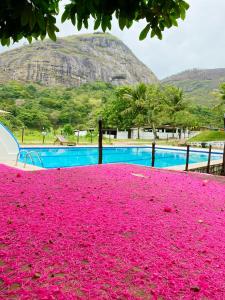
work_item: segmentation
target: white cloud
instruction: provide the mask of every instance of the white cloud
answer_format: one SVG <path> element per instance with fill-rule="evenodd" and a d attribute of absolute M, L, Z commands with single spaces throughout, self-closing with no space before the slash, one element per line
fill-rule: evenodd
<path fill-rule="evenodd" d="M 123 40 L 139 59 L 152 69 L 159 78 L 162 78 L 186 69 L 195 68 L 208 68 L 225 67 L 225 57 L 224 53 L 225 47 L 225 24 L 224 20 L 225 0 L 187 0 L 191 6 L 188 12 L 186 20 L 179 22 L 179 27 L 166 30 L 162 41 L 157 40 L 157 38 L 152 39 L 148 38 L 142 42 L 138 40 L 139 34 L 144 25 L 144 22 L 137 23 L 129 30 L 120 31 L 116 21 L 113 22 L 113 27 L 111 33 Z M 76 34 L 79 32 L 69 23 L 62 24 L 58 21 L 60 32 L 58 36 L 63 36 Z M 80 32 L 93 32 L 93 26 L 88 30 L 83 30 Z M 62 6 L 67 2 L 64 0 Z M 5 50 L 5 48 L 0 50 Z"/>

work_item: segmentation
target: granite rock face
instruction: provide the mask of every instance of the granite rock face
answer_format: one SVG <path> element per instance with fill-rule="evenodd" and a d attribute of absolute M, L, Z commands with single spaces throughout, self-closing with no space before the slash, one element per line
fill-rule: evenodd
<path fill-rule="evenodd" d="M 84 35 L 76 35 L 58 39 L 56 43 L 49 40 L 42 42 L 38 42 L 5 52 L 0 55 L 0 82 L 6 82 L 12 80 L 16 80 L 24 82 L 36 82 L 50 86 L 58 85 L 71 86 L 77 86 L 83 83 L 94 81 L 102 81 L 109 82 L 116 85 L 129 84 L 134 84 L 139 82 L 154 83 L 158 81 L 156 77 L 150 69 L 140 62 L 127 46 L 121 41 L 115 37 L 109 34 L 88 34 Z"/>

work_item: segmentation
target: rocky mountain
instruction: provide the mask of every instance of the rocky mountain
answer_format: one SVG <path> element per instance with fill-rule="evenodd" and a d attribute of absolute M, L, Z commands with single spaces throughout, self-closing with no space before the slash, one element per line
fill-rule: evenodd
<path fill-rule="evenodd" d="M 217 69 L 195 69 L 189 70 L 173 75 L 162 80 L 162 83 L 175 85 L 183 89 L 188 100 L 198 104 L 204 104 L 202 105 L 212 106 L 218 103 L 220 101 L 214 96 L 214 91 L 217 90 L 221 82 L 225 82 L 225 68 L 219 68 Z"/>
<path fill-rule="evenodd" d="M 0 82 L 6 82 L 11 80 L 15 80 L 25 82 L 36 82 L 50 86 L 60 85 L 67 86 L 78 86 L 83 83 L 94 81 L 102 81 L 109 82 L 116 85 L 125 84 L 134 84 L 139 82 L 154 83 L 158 81 L 154 73 L 140 61 L 136 57 L 126 45 L 120 40 L 110 34 L 96 33 L 95 34 L 75 35 L 63 38 L 59 38 L 55 43 L 49 40 L 42 42 L 38 42 L 5 52 L 0 55 Z"/>

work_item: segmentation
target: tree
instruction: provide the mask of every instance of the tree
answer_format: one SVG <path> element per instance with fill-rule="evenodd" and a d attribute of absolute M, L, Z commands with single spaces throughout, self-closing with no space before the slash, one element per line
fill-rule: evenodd
<path fill-rule="evenodd" d="M 183 0 L 159 0 L 155 1 L 149 0 L 128 0 L 124 1 L 94 0 L 70 0 L 66 6 L 61 21 L 70 20 L 75 27 L 79 30 L 83 27 L 88 28 L 90 16 L 94 19 L 94 31 L 100 27 L 102 31 L 111 30 L 112 16 L 115 16 L 121 29 L 130 28 L 134 21 L 144 20 L 147 24 L 141 32 L 139 38 L 144 40 L 149 32 L 152 37 L 156 36 L 160 39 L 165 28 L 169 28 L 173 26 L 178 26 L 177 20 L 180 18 L 184 20 L 186 12 L 189 7 L 188 3 Z M 56 17 L 59 13 L 59 2 L 63 0 L 0 0 L 0 41 L 3 46 L 10 46 L 10 38 L 13 42 L 17 42 L 24 37 L 30 42 L 34 39 L 44 39 L 47 33 L 52 40 L 56 41 L 56 34 L 59 30 L 56 25 Z"/>
<path fill-rule="evenodd" d="M 44 127 L 48 129 L 51 125 L 47 115 L 42 112 L 37 111 L 39 110 L 31 109 L 21 109 L 20 112 L 19 119 L 23 124 L 29 128 L 35 129 L 39 128 L 40 129 Z"/>
<path fill-rule="evenodd" d="M 144 116 L 143 105 L 142 105 L 146 99 L 147 86 L 145 84 L 141 83 L 137 85 L 136 86 L 123 89 L 123 87 L 118 94 L 118 96 L 121 100 L 122 101 L 126 101 L 127 103 L 127 108 L 121 112 L 121 116 L 124 118 L 129 118 L 132 120 L 132 124 L 133 126 L 137 126 L 138 130 L 138 140 L 140 137 L 140 127 L 145 125 L 145 120 Z"/>
<path fill-rule="evenodd" d="M 74 134 L 74 130 L 72 126 L 69 124 L 65 124 L 63 128 L 63 132 L 67 135 L 73 135 Z"/>
<path fill-rule="evenodd" d="M 200 126 L 199 125 L 199 121 L 197 117 L 197 116 L 194 115 L 187 111 L 180 111 L 176 113 L 175 118 L 175 122 L 177 126 L 179 126 L 184 130 L 188 128 L 192 128 Z"/>
<path fill-rule="evenodd" d="M 221 83 L 219 86 L 219 90 L 218 90 L 215 92 L 214 93 L 215 96 L 220 99 L 220 103 L 214 106 L 214 109 L 223 108 L 224 108 L 225 102 L 225 83 Z"/>
<path fill-rule="evenodd" d="M 163 116 L 163 112 L 164 114 L 166 104 L 164 100 L 164 96 L 161 87 L 157 85 L 149 85 L 147 89 L 147 96 L 145 100 L 147 100 L 142 104 L 145 111 L 145 117 L 146 115 L 145 121 L 145 125 L 147 125 L 151 126 L 155 140 L 156 139 L 158 138 L 156 130 L 156 126 L 158 126 L 162 124 Z"/>
<path fill-rule="evenodd" d="M 161 88 L 157 85 L 148 85 L 141 83 L 131 88 L 129 92 L 125 92 L 122 96 L 123 100 L 124 99 L 130 100 L 129 108 L 121 114 L 131 113 L 134 115 L 133 120 L 133 125 L 138 127 L 138 138 L 139 136 L 139 128 L 144 125 L 149 126 L 152 128 L 155 139 L 157 138 L 156 126 L 160 124 L 161 115 L 163 108 Z"/>
<path fill-rule="evenodd" d="M 153 131 L 154 137 L 157 138 L 156 126 L 160 125 L 162 118 L 162 114 L 165 109 L 165 104 L 163 101 L 163 96 L 162 89 L 157 85 L 147 85 L 142 83 L 132 87 L 133 86 L 123 87 L 119 88 L 117 92 L 117 99 L 111 104 L 106 108 L 105 116 L 108 122 L 110 122 L 121 129 L 128 129 L 135 125 L 138 129 L 138 138 L 139 136 L 139 127 L 146 125 L 151 127 Z"/>
<path fill-rule="evenodd" d="M 213 117 L 214 117 L 212 121 L 211 120 L 211 124 L 216 127 L 219 123 L 219 127 L 223 127 L 224 129 L 224 121 L 225 109 L 224 111 L 225 103 L 225 82 L 224 82 L 219 85 L 219 89 L 214 92 L 214 96 L 220 99 L 220 102 L 214 106 L 212 110 L 213 112 Z"/>
<path fill-rule="evenodd" d="M 186 123 L 185 118 L 187 115 L 187 113 L 186 109 L 188 108 L 188 104 L 184 100 L 183 90 L 174 86 L 173 86 L 168 85 L 163 87 L 164 97 L 167 109 L 166 108 L 165 118 L 168 121 L 165 123 L 168 123 L 174 126 L 179 126 L 182 124 L 182 127 L 186 127 Z M 181 119 L 182 114 L 184 117 L 184 123 L 182 123 L 182 118 Z"/>
<path fill-rule="evenodd" d="M 132 127 L 133 125 L 133 120 L 135 116 L 135 113 L 131 113 L 131 111 L 127 111 L 130 107 L 130 99 L 125 99 L 124 100 L 123 95 L 129 94 L 133 88 L 126 86 L 122 87 L 117 88 L 116 93 L 116 97 L 111 99 L 111 101 L 106 103 L 99 111 L 98 109 L 97 116 L 102 115 L 105 124 L 109 127 L 117 127 L 122 130 L 125 130 Z M 125 117 L 122 112 L 128 112 Z"/>
<path fill-rule="evenodd" d="M 221 83 L 219 87 L 219 95 L 222 103 L 225 104 L 225 83 Z"/>

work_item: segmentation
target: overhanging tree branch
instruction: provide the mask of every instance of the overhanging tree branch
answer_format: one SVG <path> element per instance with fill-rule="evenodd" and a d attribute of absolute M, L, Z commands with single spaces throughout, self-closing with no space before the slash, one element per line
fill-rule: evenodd
<path fill-rule="evenodd" d="M 64 22 L 68 19 L 79 30 L 89 27 L 89 23 L 91 16 L 94 20 L 94 30 L 101 28 L 104 33 L 107 30 L 111 30 L 112 24 L 112 17 L 115 16 L 121 29 L 132 27 L 134 21 L 144 20 L 147 24 L 140 33 L 139 39 L 144 40 L 149 33 L 151 37 L 157 36 L 160 39 L 162 39 L 162 33 L 165 28 L 169 28 L 173 26 L 178 26 L 177 19 L 185 19 L 186 12 L 189 7 L 188 3 L 183 0 L 159 0 L 155 1 L 151 0 L 115 0 L 111 1 L 107 0 L 70 0 L 70 3 L 65 6 L 61 21 Z M 44 39 L 48 35 L 52 40 L 56 41 L 56 34 L 59 30 L 56 25 L 56 17 L 59 13 L 59 0 L 0 0 L 0 41 L 3 46 L 9 46 L 11 41 L 16 42 L 25 37 L 30 43 L 34 39 Z"/>

